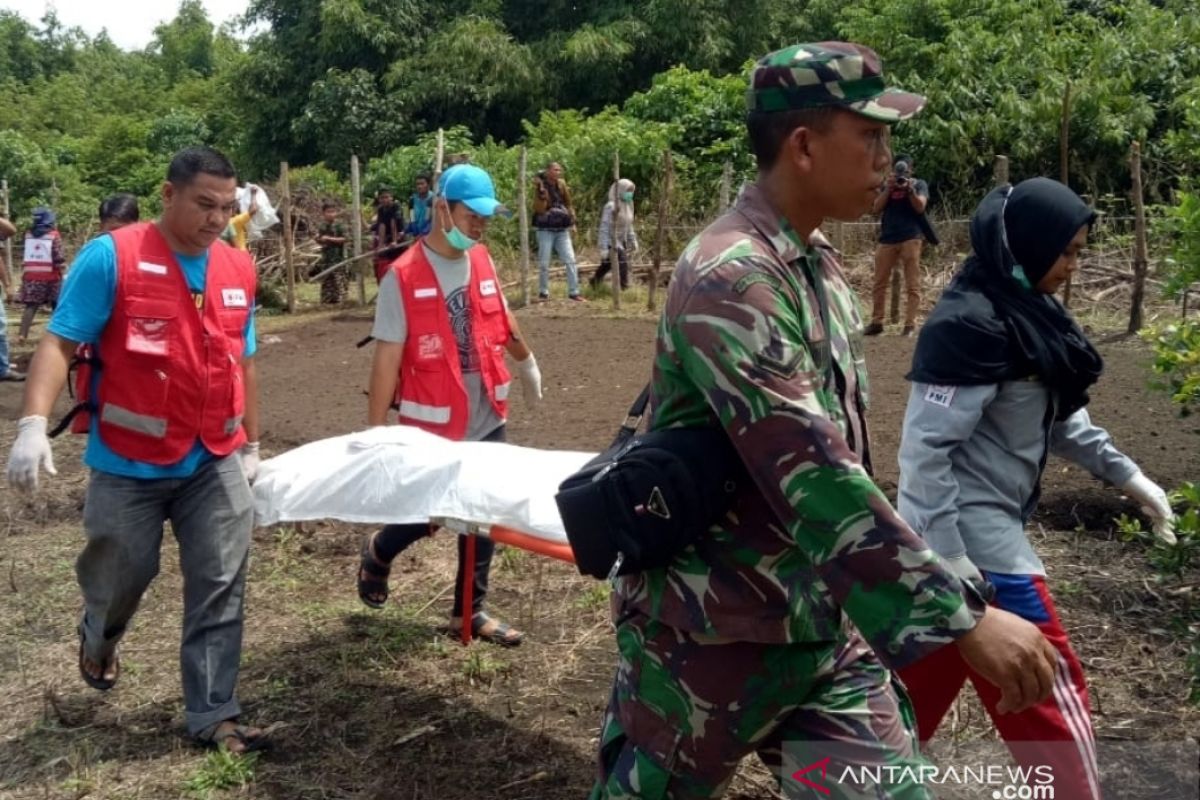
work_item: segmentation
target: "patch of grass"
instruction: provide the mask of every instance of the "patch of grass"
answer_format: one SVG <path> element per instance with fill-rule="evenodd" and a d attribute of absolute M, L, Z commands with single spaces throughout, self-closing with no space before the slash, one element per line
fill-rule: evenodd
<path fill-rule="evenodd" d="M 232 788 L 243 787 L 253 781 L 259 753 L 236 755 L 222 748 L 207 754 L 201 766 L 184 782 L 183 787 L 186 792 L 196 797 L 207 799 L 213 797 L 215 793 Z"/>
<path fill-rule="evenodd" d="M 451 643 L 448 637 L 442 636 L 435 636 L 424 645 L 424 652 L 439 659 L 443 659 L 449 656 L 452 651 Z"/>
<path fill-rule="evenodd" d="M 596 582 L 590 586 L 574 600 L 573 605 L 581 610 L 592 611 L 607 607 L 612 588 L 608 582 Z"/>
<path fill-rule="evenodd" d="M 1055 595 L 1065 597 L 1078 595 L 1082 592 L 1083 588 L 1078 581 L 1063 579 L 1055 582 L 1054 587 Z"/>
<path fill-rule="evenodd" d="M 359 609 L 362 605 L 355 599 L 345 599 L 317 600 L 302 604 L 298 608 L 298 614 L 310 625 L 315 626 L 344 618 L 359 615 Z"/>
<path fill-rule="evenodd" d="M 462 674 L 472 684 L 479 682 L 488 683 L 495 677 L 507 669 L 507 665 L 497 659 L 481 647 L 472 647 L 462 666 Z"/>
<path fill-rule="evenodd" d="M 525 551 L 514 547 L 500 546 L 495 556 L 495 562 L 499 570 L 514 573 L 518 572 L 523 565 L 527 562 L 527 555 Z"/>
<path fill-rule="evenodd" d="M 286 676 L 272 676 L 267 681 L 262 691 L 265 700 L 270 701 L 278 700 L 290 696 L 294 691 L 294 687 L 290 679 Z"/>

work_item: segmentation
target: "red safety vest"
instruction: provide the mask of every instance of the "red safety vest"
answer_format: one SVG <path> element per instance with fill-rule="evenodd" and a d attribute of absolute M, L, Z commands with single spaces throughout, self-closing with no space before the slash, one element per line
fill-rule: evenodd
<path fill-rule="evenodd" d="M 26 281 L 37 281 L 46 282 L 62 280 L 61 268 L 55 265 L 53 259 L 54 242 L 59 238 L 59 231 L 52 230 L 40 237 L 35 237 L 27 232 L 24 241 L 23 266 L 22 279 Z"/>
<path fill-rule="evenodd" d="M 127 226 L 112 232 L 117 258 L 117 286 L 112 314 L 98 341 L 100 371 L 94 408 L 101 440 L 120 456 L 162 466 L 180 461 L 198 440 L 217 457 L 230 454 L 247 441 L 242 426 L 244 391 L 241 361 L 244 347 L 244 330 L 255 303 L 255 269 L 248 253 L 240 252 L 219 241 L 210 246 L 202 308 L 193 299 L 182 270 L 155 222 Z"/>
<path fill-rule="evenodd" d="M 470 406 L 463 379 L 456 338 L 437 277 L 421 245 L 417 243 L 390 266 L 395 273 L 405 313 L 407 332 L 402 358 L 397 396 L 400 423 L 415 426 L 453 440 L 461 440 L 466 433 Z M 482 380 L 493 409 L 502 420 L 507 417 L 507 400 L 511 378 L 505 362 L 505 346 L 511 334 L 499 282 L 489 254 L 484 246 L 476 245 L 468 250 L 470 273 L 467 284 L 474 346 L 479 355 Z"/>

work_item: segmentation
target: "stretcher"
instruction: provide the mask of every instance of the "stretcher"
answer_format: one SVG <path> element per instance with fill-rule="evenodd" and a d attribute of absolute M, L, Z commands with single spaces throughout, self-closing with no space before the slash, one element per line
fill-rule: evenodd
<path fill-rule="evenodd" d="M 257 526 L 325 519 L 368 524 L 430 523 L 467 537 L 468 559 L 473 560 L 475 535 L 570 563 L 575 563 L 554 499 L 559 484 L 595 455 L 587 452 L 543 450 L 501 443 L 451 441 L 410 426 L 390 425 L 309 443 L 262 462 L 253 487 Z M 464 614 L 464 640 L 470 640 L 470 616 Z M 471 581 L 465 581 L 464 608 L 469 607 Z"/>

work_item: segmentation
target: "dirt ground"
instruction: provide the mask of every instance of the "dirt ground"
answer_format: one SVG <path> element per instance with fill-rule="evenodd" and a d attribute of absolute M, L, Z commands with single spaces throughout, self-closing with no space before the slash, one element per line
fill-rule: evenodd
<path fill-rule="evenodd" d="M 395 565 L 389 607 L 377 613 L 359 604 L 352 583 L 364 527 L 324 523 L 255 531 L 241 689 L 246 722 L 280 723 L 276 749 L 249 767 L 246 786 L 213 793 L 213 797 L 296 798 L 489 798 L 554 800 L 585 797 L 591 780 L 597 731 L 615 660 L 604 585 L 579 577 L 569 566 L 510 549 L 497 554 L 491 608 L 527 632 L 526 644 L 510 651 L 479 643 L 465 649 L 435 631 L 448 615 L 454 568 L 450 538 L 444 534 L 411 548 Z M 56 442 L 58 472 L 32 500 L 4 491 L 0 611 L 0 798 L 156 798 L 205 796 L 205 787 L 237 781 L 238 769 L 193 748 L 183 737 L 177 661 L 180 585 L 174 546 L 165 545 L 162 569 L 123 645 L 121 684 L 106 696 L 88 690 L 77 677 L 74 628 L 80 602 L 72 574 L 86 474 L 78 462 L 79 441 Z M 1156 583 L 1141 545 L 1120 542 L 1112 518 L 1135 507 L 1073 466 L 1052 460 L 1034 536 L 1050 567 L 1052 586 L 1091 681 L 1097 729 L 1101 738 L 1166 741 L 1195 734 L 1200 710 L 1188 704 L 1187 629 L 1175 615 L 1179 599 L 1200 585 L 1194 572 L 1169 587 Z M 545 401 L 529 411 L 517 392 L 509 420 L 510 441 L 543 448 L 600 449 L 606 444 L 648 374 L 654 327 L 651 319 L 616 319 L 555 302 L 519 314 L 545 377 Z M 370 329 L 362 313 L 350 312 L 286 327 L 264 325 L 260 353 L 264 451 L 273 454 L 317 438 L 345 433 L 363 423 L 370 348 L 353 347 Z M 1200 474 L 1200 423 L 1176 417 L 1166 397 L 1148 390 L 1147 352 L 1139 343 L 1102 346 L 1109 367 L 1094 395 L 1092 413 L 1151 477 L 1170 487 Z M 895 488 L 895 454 L 908 386 L 902 381 L 914 342 L 891 335 L 869 341 L 874 404 L 871 412 L 878 477 L 890 493 Z M 956 740 L 989 736 L 981 710 L 963 699 L 938 736 Z M 729 796 L 776 798 L 766 771 L 747 763 Z M 19 411 L 19 386 L 0 383 L 0 441 L 7 451 Z"/>

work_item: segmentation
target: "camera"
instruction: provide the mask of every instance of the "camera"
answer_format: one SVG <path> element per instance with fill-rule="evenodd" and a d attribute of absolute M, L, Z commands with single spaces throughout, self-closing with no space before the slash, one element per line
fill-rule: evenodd
<path fill-rule="evenodd" d="M 896 162 L 894 166 L 895 184 L 898 188 L 908 186 L 910 169 L 909 165 L 904 159 Z"/>

